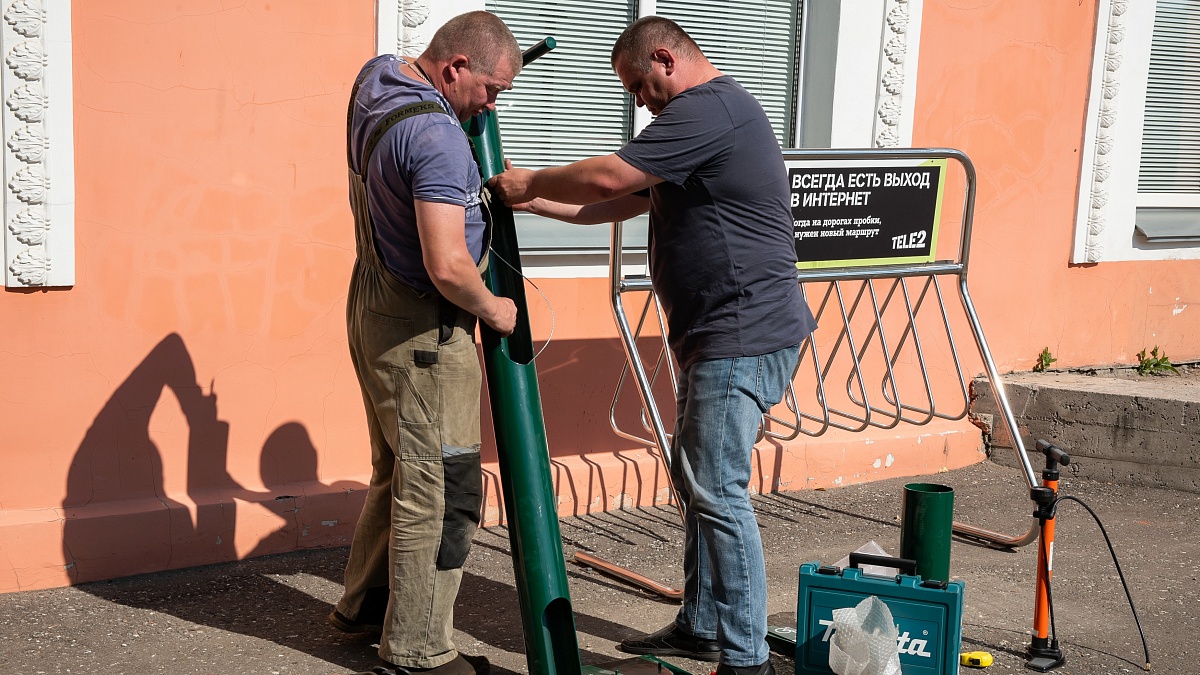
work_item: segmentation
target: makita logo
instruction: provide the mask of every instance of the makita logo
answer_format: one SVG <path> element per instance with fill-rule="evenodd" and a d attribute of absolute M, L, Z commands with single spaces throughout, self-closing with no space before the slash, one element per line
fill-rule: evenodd
<path fill-rule="evenodd" d="M 934 655 L 927 651 L 928 641 L 925 639 L 911 639 L 908 631 L 904 631 L 898 636 L 897 643 L 897 653 L 929 658 Z M 832 620 L 819 620 L 818 623 L 822 626 L 826 628 L 821 638 L 823 642 L 828 642 L 834 631 Z M 900 631 L 900 626 L 897 624 L 897 630 Z"/>

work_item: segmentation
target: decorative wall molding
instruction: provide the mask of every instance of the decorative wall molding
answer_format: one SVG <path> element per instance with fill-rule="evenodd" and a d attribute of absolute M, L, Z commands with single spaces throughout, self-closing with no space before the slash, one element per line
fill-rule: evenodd
<path fill-rule="evenodd" d="M 5 3 L 0 36 L 0 51 L 3 55 L 0 82 L 5 103 L 2 120 L 5 147 L 4 256 L 6 287 L 70 286 L 74 284 L 74 198 L 70 16 L 70 2 L 52 0 L 15 0 Z"/>
<path fill-rule="evenodd" d="M 1112 154 L 1118 118 L 1118 95 L 1120 91 L 1120 81 L 1123 44 L 1125 39 L 1125 15 L 1127 8 L 1127 0 L 1111 0 L 1102 44 L 1104 48 L 1102 79 L 1099 91 L 1100 100 L 1096 120 L 1093 161 L 1091 175 L 1083 177 L 1085 183 L 1083 187 L 1090 196 L 1087 219 L 1087 232 L 1084 247 L 1084 261 L 1092 264 L 1104 260 L 1104 231 L 1108 222 L 1106 208 L 1109 200 Z"/>
<path fill-rule="evenodd" d="M 450 6 L 434 8 L 431 0 L 377 0 L 377 33 L 376 54 L 391 53 L 405 55 L 416 55 L 423 52 L 437 27 L 447 18 L 480 7 L 470 6 L 463 0 L 443 0 L 441 4 Z M 438 18 L 442 12 L 448 12 L 445 17 Z"/>
<path fill-rule="evenodd" d="M 876 118 L 874 127 L 873 142 L 875 147 L 895 147 L 900 145 L 903 134 L 900 128 L 902 119 L 905 88 L 911 5 L 909 0 L 888 0 L 886 5 L 880 64 L 880 79 L 876 101 Z"/>
<path fill-rule="evenodd" d="M 399 53 L 410 55 L 418 55 L 426 49 L 433 33 L 425 28 L 430 16 L 430 4 L 428 0 L 401 0 Z"/>

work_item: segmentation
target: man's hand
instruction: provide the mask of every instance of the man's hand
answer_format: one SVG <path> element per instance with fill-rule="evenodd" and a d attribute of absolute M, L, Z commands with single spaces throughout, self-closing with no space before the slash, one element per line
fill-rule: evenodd
<path fill-rule="evenodd" d="M 553 210 L 549 208 L 553 203 L 539 197 L 526 202 L 514 203 L 510 205 L 513 210 L 530 213 L 536 215 L 550 215 Z"/>
<path fill-rule="evenodd" d="M 534 170 L 514 168 L 511 161 L 506 159 L 505 164 L 506 170 L 488 181 L 487 186 L 507 205 L 521 204 L 529 201 L 535 196 L 529 193 L 534 174 Z"/>
<path fill-rule="evenodd" d="M 508 298 L 497 296 L 493 296 L 494 301 L 490 303 L 486 315 L 482 314 L 478 317 L 503 337 L 510 335 L 514 332 L 517 316 L 517 309 L 514 302 Z"/>

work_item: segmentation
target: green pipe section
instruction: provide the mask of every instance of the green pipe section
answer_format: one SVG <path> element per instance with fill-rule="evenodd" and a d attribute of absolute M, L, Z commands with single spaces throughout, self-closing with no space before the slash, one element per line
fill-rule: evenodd
<path fill-rule="evenodd" d="M 916 574 L 927 580 L 949 581 L 953 520 L 954 489 L 949 486 L 927 483 L 911 483 L 904 486 L 902 496 L 902 513 L 900 539 L 900 557 L 916 561 Z"/>
<path fill-rule="evenodd" d="M 498 201 L 491 204 L 492 230 L 492 254 L 485 281 L 494 294 L 514 300 L 519 315 L 513 335 L 502 337 L 485 325 L 481 326 L 485 366 L 498 451 L 503 494 L 524 633 L 525 648 L 530 675 L 579 675 L 582 670 L 561 545 L 561 538 L 531 336 L 513 211 Z M 465 124 L 484 181 L 503 171 L 504 163 L 496 114 L 489 110 Z M 555 46 L 551 37 L 524 53 L 526 64 Z"/>

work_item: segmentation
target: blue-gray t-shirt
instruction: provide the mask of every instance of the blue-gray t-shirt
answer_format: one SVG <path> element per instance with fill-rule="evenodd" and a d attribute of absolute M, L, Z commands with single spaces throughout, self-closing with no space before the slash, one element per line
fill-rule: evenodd
<path fill-rule="evenodd" d="M 816 322 L 799 292 L 786 169 L 770 123 L 759 102 L 730 76 L 722 76 L 684 91 L 672 98 L 652 123 L 617 153 L 626 163 L 664 180 L 650 189 L 649 263 L 651 280 L 668 319 L 669 344 L 683 369 L 700 360 L 762 355 L 800 342 L 816 328 Z"/>
<path fill-rule="evenodd" d="M 415 81 L 401 74 L 398 69 L 405 61 L 393 55 L 382 55 L 369 60 L 360 73 L 374 69 L 360 85 L 351 117 L 351 145 L 355 170 L 362 174 L 359 165 L 367 138 L 380 120 L 399 108 L 421 101 L 438 102 L 448 112 L 415 115 L 397 123 L 380 139 L 373 152 L 365 175 L 368 206 L 374 227 L 375 246 L 384 265 L 402 282 L 417 290 L 430 291 L 435 289 L 424 267 L 414 208 L 414 200 L 458 205 L 465 208 L 466 242 L 468 250 L 477 263 L 482 259 L 485 225 L 481 208 L 481 177 L 467 138 L 448 101 L 428 83 Z"/>

